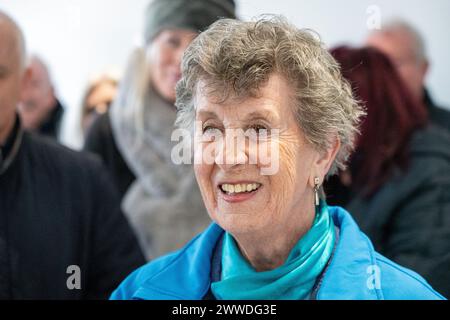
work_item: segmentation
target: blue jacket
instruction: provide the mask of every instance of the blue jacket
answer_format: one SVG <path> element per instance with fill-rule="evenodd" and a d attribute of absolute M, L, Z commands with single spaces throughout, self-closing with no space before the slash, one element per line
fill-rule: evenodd
<path fill-rule="evenodd" d="M 445 299 L 441 295 L 434 291 L 426 281 L 416 273 L 402 267 L 375 252 L 369 239 L 361 232 L 349 213 L 339 207 L 328 207 L 339 232 L 339 239 L 331 261 L 321 280 L 316 296 L 318 300 L 350 299 Z M 135 271 L 125 279 L 121 285 L 113 292 L 111 299 L 186 300 L 201 300 L 209 291 L 211 279 L 211 260 L 216 243 L 221 237 L 224 231 L 216 224 L 212 224 L 208 229 L 196 237 L 182 249 L 153 261 Z"/>

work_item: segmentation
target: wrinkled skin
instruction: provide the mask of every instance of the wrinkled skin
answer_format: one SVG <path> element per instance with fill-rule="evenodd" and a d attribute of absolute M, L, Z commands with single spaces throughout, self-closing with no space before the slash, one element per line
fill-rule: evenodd
<path fill-rule="evenodd" d="M 224 132 L 228 129 L 264 128 L 268 130 L 279 129 L 279 137 L 273 137 L 269 134 L 268 138 L 260 143 L 274 143 L 279 146 L 279 170 L 273 175 L 261 175 L 262 163 L 250 164 L 252 150 L 248 147 L 232 152 L 222 145 L 215 152 L 217 161 L 211 164 L 205 163 L 195 163 L 196 177 L 207 209 L 212 219 L 235 238 L 243 254 L 258 271 L 272 269 L 284 263 L 291 249 L 297 242 L 311 227 L 315 212 L 314 199 L 314 178 L 319 177 L 321 182 L 329 169 L 340 145 L 337 138 L 331 149 L 321 153 L 308 143 L 294 116 L 292 89 L 286 80 L 274 73 L 255 98 L 235 99 L 231 98 L 222 103 L 208 96 L 200 85 L 196 95 L 196 118 L 203 126 L 195 131 L 202 130 L 201 135 L 208 135 L 215 131 Z M 258 183 L 262 185 L 248 200 L 237 202 L 228 202 L 219 186 L 223 183 Z M 211 142 L 203 142 L 196 139 L 194 148 L 196 153 L 207 148 Z"/>

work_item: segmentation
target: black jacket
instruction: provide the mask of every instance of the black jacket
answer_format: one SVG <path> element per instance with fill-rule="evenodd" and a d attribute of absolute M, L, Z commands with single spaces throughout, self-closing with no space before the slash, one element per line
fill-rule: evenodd
<path fill-rule="evenodd" d="M 450 137 L 445 129 L 435 126 L 430 126 L 425 129 L 417 132 L 413 135 L 410 145 L 410 162 L 407 172 L 402 172 L 399 168 L 391 177 L 373 196 L 367 199 L 354 194 L 350 195 L 350 201 L 345 207 L 353 216 L 362 230 L 370 237 L 377 251 L 403 266 L 410 268 L 423 276 L 440 293 L 450 299 Z M 332 203 L 335 195 L 331 193 L 327 195 Z"/>
<path fill-rule="evenodd" d="M 426 105 L 428 110 L 430 121 L 430 122 L 447 130 L 450 132 L 450 111 L 441 107 L 436 105 L 431 97 L 431 96 L 428 91 L 425 88 L 424 93 L 424 102 Z"/>
<path fill-rule="evenodd" d="M 85 143 L 84 150 L 92 153 L 100 157 L 108 171 L 112 177 L 120 193 L 121 197 L 125 195 L 130 185 L 136 178 L 134 174 L 128 166 L 121 154 L 116 144 L 111 125 L 109 113 L 105 113 L 97 118 L 92 125 L 87 134 Z"/>
<path fill-rule="evenodd" d="M 88 155 L 73 151 L 44 138 L 21 131 L 16 125 L 13 136 L 2 150 L 4 161 L 14 150 L 13 145 L 18 143 L 19 147 L 14 159 L 3 173 L 0 172 L 0 299 L 100 299 L 107 298 L 125 276 L 145 262 L 136 239 L 120 209 L 118 195 L 108 175 L 98 160 Z M 69 290 L 67 286 L 68 278 L 75 273 L 68 268 L 74 265 L 79 267 L 81 272 L 81 289 Z"/>

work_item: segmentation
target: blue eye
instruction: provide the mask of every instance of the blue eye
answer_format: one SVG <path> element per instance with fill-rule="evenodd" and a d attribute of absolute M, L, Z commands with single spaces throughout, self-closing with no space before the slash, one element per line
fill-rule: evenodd
<path fill-rule="evenodd" d="M 270 129 L 263 125 L 253 125 L 248 128 L 248 129 L 252 131 L 257 134 L 270 134 Z"/>
<path fill-rule="evenodd" d="M 204 133 L 208 132 L 208 131 L 212 130 L 212 127 L 211 126 L 207 126 L 203 128 L 202 131 Z"/>
<path fill-rule="evenodd" d="M 208 133 L 213 133 L 217 131 L 218 130 L 219 130 L 218 128 L 211 126 L 205 126 L 202 130 L 203 134 Z"/>
<path fill-rule="evenodd" d="M 255 125 L 250 128 L 253 129 L 257 132 L 259 132 L 263 130 L 267 130 L 267 128 L 261 125 Z"/>

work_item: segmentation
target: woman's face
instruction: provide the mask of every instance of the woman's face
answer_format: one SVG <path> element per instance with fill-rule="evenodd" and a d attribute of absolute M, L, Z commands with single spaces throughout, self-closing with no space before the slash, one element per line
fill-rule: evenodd
<path fill-rule="evenodd" d="M 182 30 L 178 29 L 174 30 L 167 29 L 160 32 L 153 40 L 148 50 L 148 57 L 150 64 L 150 76 L 153 87 L 164 99 L 172 103 L 174 103 L 176 99 L 175 86 L 181 76 L 180 66 L 183 53 L 188 46 L 197 35 L 195 32 L 187 30 Z"/>
<path fill-rule="evenodd" d="M 307 143 L 294 115 L 292 104 L 294 100 L 291 87 L 285 79 L 275 74 L 269 78 L 268 83 L 260 89 L 258 97 L 239 100 L 229 99 L 222 104 L 202 93 L 203 89 L 197 89 L 196 104 L 195 174 L 207 209 L 212 219 L 223 228 L 234 235 L 256 232 L 263 234 L 267 232 L 284 232 L 306 230 L 310 227 L 314 214 L 314 201 L 313 184 L 315 172 L 319 173 L 322 168 L 319 154 L 311 145 Z M 232 129 L 253 130 L 263 133 L 267 129 L 267 138 L 257 139 L 250 134 L 243 149 L 235 145 L 235 151 L 230 148 L 231 143 L 222 143 L 230 137 Z M 264 169 L 271 165 L 278 160 L 277 170 L 267 175 Z M 215 161 L 198 161 L 202 157 L 206 157 L 211 154 Z M 264 156 L 263 150 L 270 150 L 270 162 Z M 225 136 L 223 140 L 216 138 L 221 134 Z"/>

